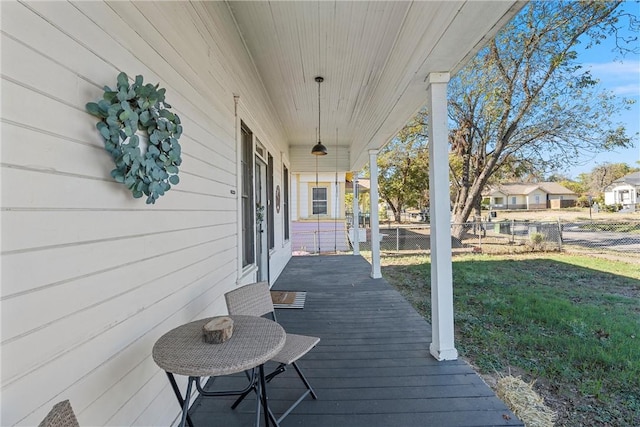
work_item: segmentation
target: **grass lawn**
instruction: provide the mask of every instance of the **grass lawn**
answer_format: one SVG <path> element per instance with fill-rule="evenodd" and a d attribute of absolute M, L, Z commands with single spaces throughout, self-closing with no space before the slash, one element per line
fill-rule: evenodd
<path fill-rule="evenodd" d="M 636 265 L 584 256 L 574 256 L 562 254 L 534 254 L 523 256 L 464 255 L 454 258 L 453 271 L 457 350 L 485 375 L 513 374 L 522 376 L 525 381 L 536 380 L 536 389 L 558 414 L 557 425 L 576 426 L 640 426 L 640 268 Z M 425 256 L 383 257 L 383 275 L 430 321 L 430 264 Z"/>

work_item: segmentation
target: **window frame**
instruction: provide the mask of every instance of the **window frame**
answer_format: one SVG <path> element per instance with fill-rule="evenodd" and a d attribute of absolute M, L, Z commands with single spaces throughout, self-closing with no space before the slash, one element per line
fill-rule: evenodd
<path fill-rule="evenodd" d="M 254 216 L 255 212 L 254 193 L 254 163 L 255 159 L 254 150 L 254 134 L 246 124 L 241 121 L 241 189 L 242 233 L 242 268 L 255 264 L 255 223 Z"/>
<path fill-rule="evenodd" d="M 282 196 L 283 208 L 283 217 L 284 241 L 286 242 L 290 240 L 290 220 L 289 201 L 290 181 L 289 170 L 287 166 L 283 163 L 283 188 L 281 198 Z"/>
<path fill-rule="evenodd" d="M 330 211 L 329 200 L 329 187 L 326 185 L 313 185 L 310 187 L 311 191 L 310 204 L 311 202 L 310 208 L 311 207 L 310 211 L 312 216 L 328 216 Z M 316 203 L 323 203 L 324 203 L 325 212 L 316 212 Z M 315 190 L 324 190 L 324 199 L 320 198 L 316 198 Z"/>
<path fill-rule="evenodd" d="M 268 249 L 271 250 L 275 248 L 274 218 L 275 214 L 274 209 L 275 204 L 274 177 L 274 160 L 272 155 L 267 152 L 267 225 L 268 245 Z"/>

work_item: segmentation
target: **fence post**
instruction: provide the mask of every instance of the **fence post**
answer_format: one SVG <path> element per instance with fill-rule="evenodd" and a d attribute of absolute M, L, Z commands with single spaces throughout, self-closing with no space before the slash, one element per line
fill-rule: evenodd
<path fill-rule="evenodd" d="M 320 249 L 318 245 L 318 240 L 317 231 L 315 230 L 313 231 L 314 239 L 314 252 L 317 248 L 318 252 L 318 256 L 320 253 Z"/>
<path fill-rule="evenodd" d="M 557 221 L 558 227 L 558 238 L 559 250 L 562 251 L 563 242 L 562 231 L 562 226 L 560 217 L 559 216 Z"/>
<path fill-rule="evenodd" d="M 399 247 L 399 227 L 396 227 L 396 252 L 398 253 L 400 252 Z"/>
<path fill-rule="evenodd" d="M 511 221 L 511 243 L 513 244 L 515 241 L 515 221 L 513 218 Z"/>

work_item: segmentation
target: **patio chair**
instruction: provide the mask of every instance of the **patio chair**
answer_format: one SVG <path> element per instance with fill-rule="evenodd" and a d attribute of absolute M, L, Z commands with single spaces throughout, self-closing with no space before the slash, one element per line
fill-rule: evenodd
<path fill-rule="evenodd" d="M 316 394 L 296 362 L 316 346 L 321 338 L 287 333 L 285 345 L 279 353 L 270 360 L 278 363 L 277 369 L 265 376 L 266 381 L 270 382 L 273 378 L 285 371 L 288 365 L 292 365 L 307 389 L 278 419 L 277 423 L 283 420 L 307 395 L 311 395 L 313 399 L 318 399 Z M 268 282 L 256 282 L 231 291 L 225 294 L 228 311 L 230 315 L 244 315 L 261 316 L 270 315 L 274 321 L 277 321 Z M 239 397 L 232 406 L 234 410 L 252 389 Z"/>
<path fill-rule="evenodd" d="M 56 404 L 53 407 L 47 415 L 40 423 L 38 427 L 79 427 L 78 422 L 68 399 Z"/>

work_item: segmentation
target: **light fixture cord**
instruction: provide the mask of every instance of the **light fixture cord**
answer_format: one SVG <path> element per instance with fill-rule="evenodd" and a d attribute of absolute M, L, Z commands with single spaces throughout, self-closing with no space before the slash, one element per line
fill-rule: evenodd
<path fill-rule="evenodd" d="M 321 142 L 321 134 L 320 129 L 321 117 L 320 98 L 320 89 L 321 81 L 318 81 L 318 142 Z"/>
<path fill-rule="evenodd" d="M 320 128 L 321 120 L 320 91 L 321 81 L 318 80 L 318 143 L 321 143 L 321 132 Z M 317 214 L 317 227 L 318 255 L 322 254 L 321 253 L 320 234 L 320 214 L 318 209 Z M 319 191 L 318 172 L 318 156 L 314 156 L 316 157 L 316 185 L 317 191 Z"/>
<path fill-rule="evenodd" d="M 335 166 L 335 190 L 334 225 L 334 252 L 338 253 L 337 252 L 337 225 L 339 210 L 338 204 L 339 202 L 339 196 L 338 173 L 338 129 L 336 126 L 336 146 L 335 151 L 336 155 Z"/>
<path fill-rule="evenodd" d="M 322 254 L 321 253 L 320 236 L 320 214 L 318 209 L 317 212 L 317 235 L 318 251 L 318 255 Z M 314 156 L 316 157 L 316 189 L 319 190 L 318 173 L 318 156 Z M 313 207 L 313 193 L 312 195 L 312 209 Z"/>

